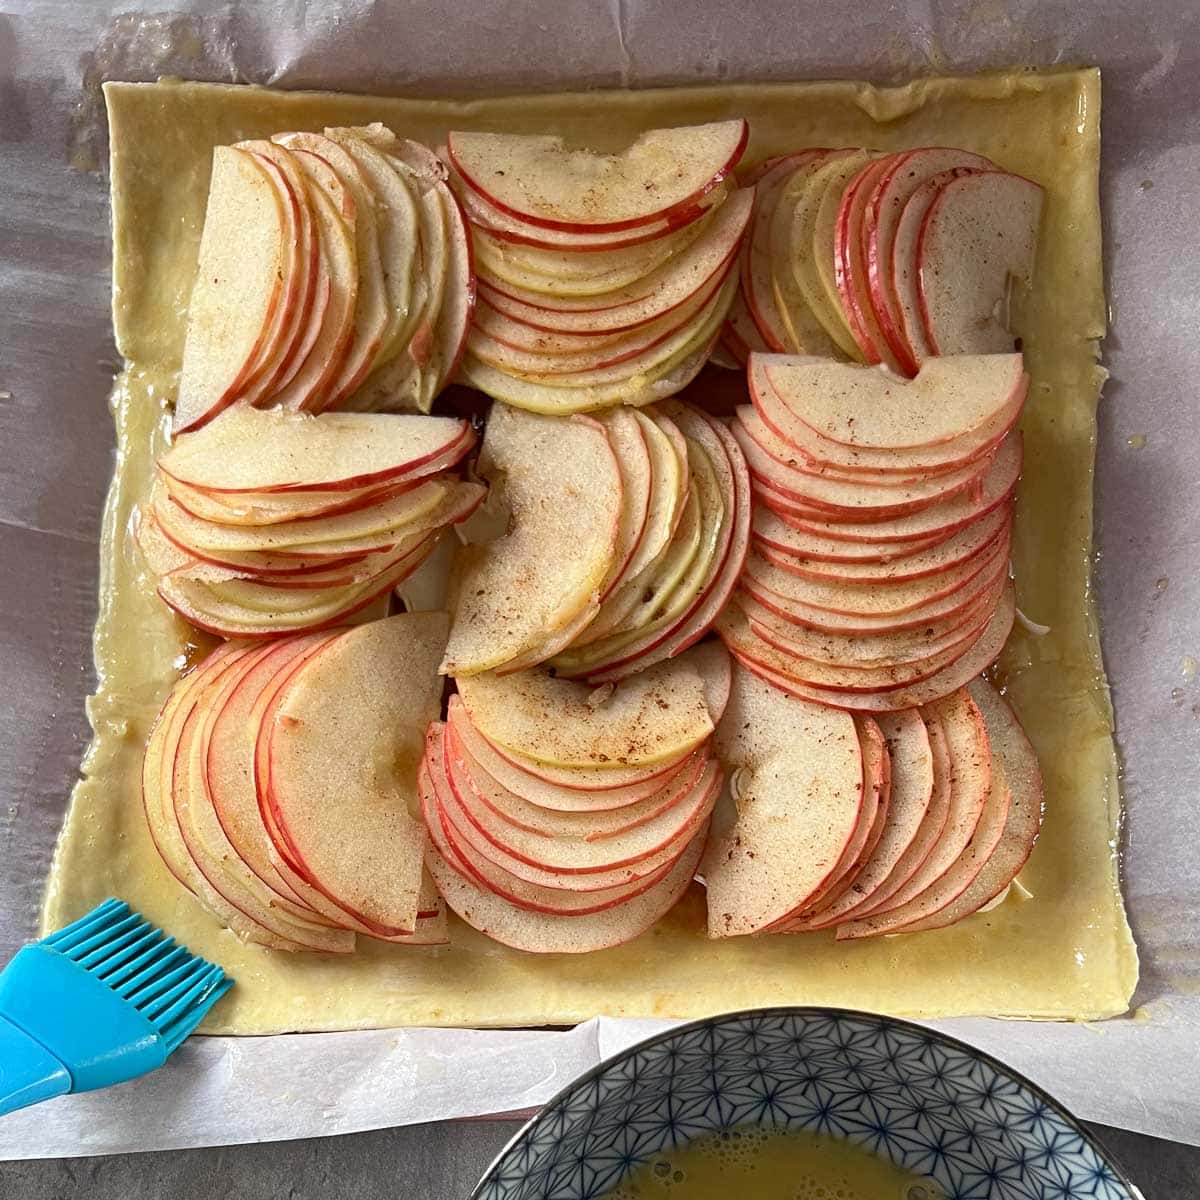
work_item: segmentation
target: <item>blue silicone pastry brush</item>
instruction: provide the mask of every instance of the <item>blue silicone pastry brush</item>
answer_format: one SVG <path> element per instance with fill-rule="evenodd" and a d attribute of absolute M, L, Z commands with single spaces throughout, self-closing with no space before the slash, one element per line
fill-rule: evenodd
<path fill-rule="evenodd" d="M 110 898 L 87 915 L 37 943 L 22 948 L 0 975 L 0 1115 L 65 1093 L 97 1089 L 126 1081 L 160 1067 L 233 983 L 220 967 L 192 954 L 121 901 Z"/>

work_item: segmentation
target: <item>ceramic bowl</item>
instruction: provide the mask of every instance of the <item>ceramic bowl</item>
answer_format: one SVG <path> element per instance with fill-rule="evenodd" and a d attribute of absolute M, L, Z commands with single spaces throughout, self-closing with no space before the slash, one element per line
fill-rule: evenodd
<path fill-rule="evenodd" d="M 1138 1192 L 1079 1123 L 1046 1093 L 993 1058 L 951 1038 L 907 1022 L 858 1012 L 819 1008 L 774 1008 L 724 1015 L 677 1028 L 633 1046 L 574 1081 L 525 1126 L 495 1160 L 473 1193 L 473 1200 L 596 1200 L 610 1191 L 636 1166 L 705 1132 L 748 1125 L 798 1129 L 845 1138 L 937 1183 L 949 1200 L 1141 1200 Z"/>

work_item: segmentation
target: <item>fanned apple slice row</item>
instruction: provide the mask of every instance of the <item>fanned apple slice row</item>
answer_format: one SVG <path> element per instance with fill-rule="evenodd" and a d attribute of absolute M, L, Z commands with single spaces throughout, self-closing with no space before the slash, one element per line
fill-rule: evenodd
<path fill-rule="evenodd" d="M 924 217 L 916 248 L 916 265 L 922 320 L 932 353 L 942 355 L 1005 353 L 1014 343 L 1008 327 L 1009 288 L 1014 279 L 1027 288 L 1032 282 L 1044 192 L 1040 186 L 1020 176 L 999 172 L 988 172 L 956 178 L 941 187 Z"/>
<path fill-rule="evenodd" d="M 264 350 L 283 291 L 285 222 L 278 191 L 261 163 L 250 155 L 229 147 L 214 148 L 205 223 L 200 246 L 196 282 L 191 297 L 173 425 L 176 433 L 197 427 L 232 402 Z"/>
<path fill-rule="evenodd" d="M 486 478 L 504 477 L 506 498 L 511 514 L 507 534 L 492 542 L 462 547 L 456 567 L 454 618 L 442 672 L 460 676 L 492 670 L 542 644 L 547 636 L 573 623 L 588 607 L 596 607 L 614 561 L 623 499 L 619 469 L 604 427 L 585 417 L 562 422 L 495 403 L 492 408 L 478 467 Z"/>
<path fill-rule="evenodd" d="M 643 893 L 661 880 L 675 863 L 671 860 L 645 876 L 612 887 L 569 890 L 546 887 L 513 874 L 477 851 L 443 815 L 445 806 L 438 798 L 447 796 L 450 785 L 438 763 L 430 756 L 421 765 L 419 785 L 432 847 L 462 878 L 522 910 L 559 916 L 585 916 L 606 911 Z"/>
<path fill-rule="evenodd" d="M 898 872 L 897 888 L 906 880 L 905 856 L 915 844 L 930 808 L 934 785 L 934 760 L 927 727 L 917 710 L 904 710 L 896 713 L 881 713 L 875 718 L 888 744 L 891 769 L 887 810 L 880 837 L 842 893 L 821 905 L 802 922 L 806 930 L 815 930 L 832 927 L 869 902 L 872 896 Z M 938 823 L 929 844 L 939 836 L 942 825 Z M 910 858 L 923 857 L 918 846 Z"/>
<path fill-rule="evenodd" d="M 611 295 L 606 306 L 574 310 L 569 306 L 536 306 L 512 300 L 491 288 L 482 292 L 498 311 L 533 328 L 556 332 L 579 332 L 602 333 L 636 328 L 673 310 L 729 269 L 748 225 L 753 202 L 752 192 L 741 191 L 733 193 L 716 212 L 711 225 L 690 246 L 630 288 Z"/>
<path fill-rule="evenodd" d="M 341 907 L 390 935 L 411 933 L 416 925 L 426 833 L 418 815 L 415 773 L 427 724 L 438 716 L 441 691 L 436 672 L 448 628 L 443 614 L 404 614 L 347 631 L 324 646 L 298 669 L 274 701 L 258 736 L 266 739 L 270 769 L 268 803 L 288 848 L 319 890 Z"/>
<path fill-rule="evenodd" d="M 726 937 L 763 932 L 803 906 L 829 880 L 858 825 L 863 801 L 862 749 L 850 715 L 807 703 L 773 687 L 739 665 L 734 667 L 731 702 L 715 736 L 716 751 L 731 773 L 732 799 L 728 807 L 718 807 L 712 838 L 700 868 L 707 890 L 709 937 Z"/>
<path fill-rule="evenodd" d="M 447 904 L 468 924 L 494 940 L 520 950 L 545 953 L 586 953 L 613 947 L 635 939 L 668 913 L 687 891 L 703 851 L 705 835 L 702 830 L 660 880 L 630 900 L 592 915 L 555 915 L 525 911 L 466 879 L 436 851 L 429 851 L 429 868 Z"/>
<path fill-rule="evenodd" d="M 560 137 L 455 131 L 448 134 L 447 149 L 451 163 L 470 187 L 502 211 L 535 225 L 569 232 L 630 229 L 688 211 L 735 169 L 748 140 L 748 125 L 743 119 L 702 125 L 647 131 L 619 154 L 603 155 L 586 150 L 567 150 Z"/>
<path fill-rule="evenodd" d="M 982 868 L 962 892 L 938 910 L 916 918 L 892 931 L 906 933 L 946 927 L 980 910 L 1004 891 L 1012 882 L 1030 856 L 1040 830 L 1043 812 L 1043 784 L 1036 753 L 1010 707 L 987 681 L 979 679 L 967 686 L 970 695 L 982 712 L 987 728 L 994 769 L 1001 773 L 1009 794 L 1007 818 L 1000 840 Z"/>
<path fill-rule="evenodd" d="M 319 267 L 328 281 L 329 295 L 319 330 L 305 358 L 291 378 L 268 399 L 270 404 L 306 411 L 320 411 L 327 403 L 329 392 L 346 358 L 354 336 L 359 284 L 353 198 L 324 159 L 305 150 L 289 151 L 303 177 L 309 204 L 319 239 L 321 263 Z"/>
<path fill-rule="evenodd" d="M 924 147 L 890 156 L 888 169 L 877 182 L 868 200 L 863 217 L 862 232 L 865 244 L 866 274 L 872 307 L 886 341 L 906 374 L 916 374 L 919 365 L 904 335 L 903 321 L 895 291 L 893 275 L 893 252 L 897 228 L 908 200 L 929 179 L 951 169 L 988 170 L 995 167 L 987 158 L 954 148 Z"/>
<path fill-rule="evenodd" d="M 487 740 L 544 764 L 561 768 L 592 768 L 647 767 L 682 756 L 700 744 L 714 730 L 703 678 L 689 659 L 658 664 L 623 682 L 608 695 L 597 697 L 588 685 L 555 678 L 540 670 L 502 678 L 485 674 L 459 679 L 459 691 L 473 724 Z"/>
<path fill-rule="evenodd" d="M 946 880 L 951 892 L 945 903 L 961 892 L 979 870 L 1000 839 L 1008 812 L 1008 790 L 1004 779 L 993 779 L 992 755 L 983 715 L 966 690 L 961 689 L 926 707 L 924 715 L 939 726 L 945 738 L 949 769 L 950 806 L 945 826 L 925 861 L 901 887 L 885 899 L 875 898 L 859 909 L 853 921 L 838 926 L 839 939 L 850 939 L 890 930 L 892 913 L 900 913 L 899 925 L 907 918 L 926 914 L 906 906 Z M 942 907 L 935 899 L 931 908 Z"/>
<path fill-rule="evenodd" d="M 820 418 L 814 414 L 812 423 L 804 420 L 803 407 L 807 391 L 794 398 L 789 393 L 777 391 L 767 370 L 775 363 L 795 368 L 792 379 L 802 384 L 807 380 L 800 368 L 816 364 L 775 356 L 753 355 L 749 363 L 748 378 L 754 410 L 775 435 L 794 447 L 798 460 L 813 472 L 828 468 L 882 482 L 895 476 L 929 475 L 955 470 L 994 452 L 1012 430 L 1026 397 L 1027 385 L 1017 389 L 999 413 L 974 430 L 949 441 L 910 449 L 874 448 L 860 444 L 852 445 L 822 436 L 814 424 Z"/>
<path fill-rule="evenodd" d="M 509 823 L 497 815 L 489 801 L 502 800 L 497 789 L 484 778 L 470 776 L 465 761 L 454 753 L 454 745 L 440 729 L 427 749 L 427 757 L 440 750 L 458 808 L 482 836 L 506 854 L 534 867 L 566 874 L 586 874 L 636 865 L 691 837 L 708 817 L 714 797 L 713 785 L 721 769 L 712 759 L 706 764 L 695 784 L 674 804 L 647 821 L 638 824 L 616 836 L 599 839 L 565 831 L 549 834 L 530 831 Z"/>
<path fill-rule="evenodd" d="M 664 768 L 641 773 L 642 778 L 613 787 L 591 787 L 588 782 L 604 772 L 564 773 L 564 779 L 546 779 L 527 770 L 502 754 L 473 727 L 458 696 L 450 699 L 447 724 L 451 737 L 483 772 L 527 804 L 555 813 L 578 814 L 598 814 L 601 819 L 616 811 L 672 795 L 680 780 L 695 772 L 707 757 L 704 751 L 696 750 Z"/>
<path fill-rule="evenodd" d="M 411 481 L 454 464 L 445 460 L 451 451 L 462 457 L 475 441 L 468 422 L 457 418 L 402 415 L 331 413 L 316 417 L 303 413 L 236 407 L 195 432 L 180 436 L 158 462 L 159 469 L 178 481 L 213 493 L 315 491 L 340 491 L 386 482 Z"/>

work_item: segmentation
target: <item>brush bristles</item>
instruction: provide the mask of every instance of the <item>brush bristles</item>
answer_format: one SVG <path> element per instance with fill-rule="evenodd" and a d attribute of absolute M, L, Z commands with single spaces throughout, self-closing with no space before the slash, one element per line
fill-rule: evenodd
<path fill-rule="evenodd" d="M 44 945 L 68 957 L 112 988 L 121 997 L 137 1007 L 167 1041 L 169 1053 L 191 1034 L 210 1008 L 232 985 L 220 967 L 194 955 L 136 913 L 123 901 L 109 899 L 85 916 L 44 939 Z"/>

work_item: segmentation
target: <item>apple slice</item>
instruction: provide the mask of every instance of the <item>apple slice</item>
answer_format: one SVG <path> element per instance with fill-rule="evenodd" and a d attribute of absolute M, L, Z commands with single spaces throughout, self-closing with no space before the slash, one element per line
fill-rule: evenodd
<path fill-rule="evenodd" d="M 495 403 L 491 411 L 478 469 L 484 477 L 503 476 L 511 517 L 507 535 L 489 543 L 462 547 L 457 567 L 453 624 L 442 672 L 459 676 L 491 670 L 541 644 L 547 635 L 568 626 L 589 606 L 595 606 L 614 562 L 622 503 L 620 471 L 603 426 L 584 417 L 562 422 Z"/>
<path fill-rule="evenodd" d="M 713 728 L 703 680 L 689 659 L 659 664 L 625 681 L 605 697 L 597 697 L 593 688 L 536 671 L 501 678 L 487 673 L 458 679 L 459 691 L 474 726 L 492 743 L 557 768 L 591 768 L 646 767 L 681 757 L 710 735 Z"/>
<path fill-rule="evenodd" d="M 913 932 L 946 927 L 980 910 L 1004 891 L 1027 861 L 1039 833 L 1043 812 L 1043 795 L 1041 771 L 1033 748 L 1009 706 L 985 680 L 979 679 L 968 685 L 968 691 L 982 712 L 987 728 L 994 770 L 1001 774 L 1009 792 L 1007 818 L 1000 841 L 977 875 L 957 897 L 938 910 L 911 921 L 896 931 Z"/>
<path fill-rule="evenodd" d="M 1020 176 L 995 171 L 959 177 L 943 185 L 926 213 L 917 242 L 916 263 L 922 320 L 932 353 L 942 355 L 1005 353 L 1013 347 L 1013 336 L 1007 327 L 1009 287 L 1014 278 L 1026 287 L 1031 285 L 1045 189 Z"/>
<path fill-rule="evenodd" d="M 825 903 L 804 922 L 804 929 L 817 930 L 834 926 L 865 904 L 898 872 L 903 872 L 905 856 L 915 842 L 929 812 L 934 786 L 934 760 L 926 724 L 916 710 L 904 710 L 896 713 L 880 713 L 876 720 L 888 744 L 891 768 L 887 810 L 879 838 L 841 894 Z M 939 836 L 945 813 L 933 833 L 930 844 Z M 905 881 L 906 875 L 897 881 L 897 887 Z M 912 854 L 914 859 L 921 853 L 919 848 Z M 948 791 L 943 793 L 948 804 Z"/>
<path fill-rule="evenodd" d="M 642 774 L 642 778 L 614 787 L 589 787 L 572 773 L 567 773 L 568 783 L 545 779 L 526 770 L 505 756 L 475 729 L 466 713 L 460 697 L 451 696 L 446 724 L 456 745 L 491 778 L 525 802 L 554 812 L 575 813 L 605 813 L 643 803 L 672 793 L 679 780 L 693 774 L 706 757 L 705 751 L 697 750 L 662 770 L 657 767 Z M 584 774 L 587 779 L 607 773 L 592 771 Z M 603 785 L 608 782 L 605 777 L 597 781 Z"/>
<path fill-rule="evenodd" d="M 379 127 L 326 128 L 325 135 L 353 159 L 374 201 L 375 230 L 378 244 L 388 311 L 376 359 L 377 364 L 387 361 L 403 350 L 406 342 L 404 335 L 415 307 L 417 270 L 420 254 L 420 229 L 417 205 L 413 194 L 374 139 L 378 136 L 386 141 L 390 132 Z"/>
<path fill-rule="evenodd" d="M 520 909 L 553 915 L 584 916 L 606 911 L 643 893 L 663 878 L 675 863 L 673 859 L 646 876 L 614 887 L 581 891 L 548 888 L 514 875 L 475 850 L 464 838 L 454 838 L 454 826 L 440 815 L 438 796 L 448 794 L 449 784 L 436 761 L 423 760 L 419 774 L 419 785 L 432 847 L 462 878 Z"/>
<path fill-rule="evenodd" d="M 493 307 L 513 319 L 550 332 L 605 332 L 633 329 L 671 311 L 729 270 L 748 225 L 754 197 L 748 190 L 733 193 L 715 213 L 711 226 L 683 251 L 631 287 L 610 294 L 600 306 L 594 298 L 573 304 L 563 299 L 536 305 L 514 300 L 488 286 L 481 289 Z"/>
<path fill-rule="evenodd" d="M 447 621 L 443 614 L 405 614 L 351 629 L 325 645 L 294 674 L 272 704 L 258 736 L 266 739 L 270 766 L 268 801 L 283 839 L 301 871 L 339 906 L 390 935 L 412 932 L 416 923 L 425 832 L 417 816 L 415 773 L 426 725 L 438 715 L 440 692 L 435 669 L 445 641 Z"/>
<path fill-rule="evenodd" d="M 286 252 L 284 216 L 278 192 L 261 163 L 252 156 L 231 147 L 214 147 L 207 205 L 196 278 L 191 297 L 173 425 L 177 433 L 198 427 L 231 403 L 265 349 L 282 296 Z"/>
<path fill-rule="evenodd" d="M 709 124 L 648 131 L 619 154 L 603 155 L 584 150 L 566 150 L 561 137 L 453 131 L 446 142 L 450 161 L 469 186 L 502 211 L 532 224 L 570 232 L 631 229 L 689 210 L 734 170 L 748 141 L 748 125 L 743 119 Z"/>
<path fill-rule="evenodd" d="M 308 201 L 320 243 L 321 266 L 328 281 L 329 295 L 319 330 L 306 357 L 287 384 L 274 392 L 271 403 L 288 408 L 319 411 L 325 404 L 354 338 L 359 282 L 354 224 L 356 220 L 353 198 L 324 159 L 305 150 L 294 150 L 291 155 L 304 178 Z"/>
<path fill-rule="evenodd" d="M 790 409 L 823 438 L 849 446 L 877 450 L 909 450 L 959 440 L 994 422 L 1028 386 L 1021 355 L 997 353 L 938 359 L 924 364 L 912 381 L 854 365 L 790 360 L 785 356 L 767 356 L 764 366 L 768 380 Z"/>
<path fill-rule="evenodd" d="M 924 862 L 900 888 L 886 898 L 876 898 L 858 910 L 854 920 L 838 927 L 838 938 L 854 938 L 875 933 L 877 918 L 882 933 L 888 914 L 898 910 L 949 874 L 979 834 L 988 842 L 988 854 L 998 840 L 1007 808 L 1007 794 L 1000 788 L 993 797 L 992 757 L 983 715 L 967 692 L 963 688 L 925 707 L 927 716 L 938 725 L 945 738 L 950 773 L 949 780 L 950 804 L 945 827 Z M 1002 809 L 997 820 L 996 799 Z"/>
<path fill-rule="evenodd" d="M 849 326 L 863 356 L 868 363 L 883 363 L 891 370 L 903 374 L 903 365 L 891 349 L 876 317 L 871 301 L 867 271 L 864 222 L 871 198 L 883 176 L 890 171 L 895 156 L 885 156 L 867 163 L 846 187 L 840 198 L 833 229 L 833 265 L 835 282 Z"/>
<path fill-rule="evenodd" d="M 939 544 L 944 536 L 936 534 L 906 541 L 892 542 L 880 540 L 848 541 L 811 532 L 787 521 L 764 506 L 754 512 L 752 524 L 752 540 L 755 547 L 769 547 L 781 553 L 812 562 L 845 563 L 887 563 L 910 554 L 914 554 Z"/>
<path fill-rule="evenodd" d="M 428 853 L 429 868 L 447 904 L 468 924 L 498 942 L 524 951 L 550 953 L 585 953 L 612 947 L 636 938 L 669 912 L 688 889 L 704 848 L 705 832 L 700 832 L 661 880 L 630 900 L 592 915 L 551 915 L 525 911 L 463 878 L 435 849 Z"/>
<path fill-rule="evenodd" d="M 893 286 L 893 251 L 897 227 L 908 199 L 930 178 L 952 169 L 990 170 L 995 166 L 987 158 L 954 148 L 924 147 L 889 156 L 889 166 L 871 190 L 862 219 L 862 231 L 866 260 L 866 274 L 872 308 L 889 347 L 898 360 L 905 374 L 915 374 L 918 366 L 904 337 L 902 320 Z"/>
<path fill-rule="evenodd" d="M 829 879 L 858 825 L 863 799 L 863 771 L 860 745 L 851 716 L 800 701 L 762 681 L 740 666 L 734 668 L 731 702 L 716 735 L 716 750 L 732 773 L 735 817 L 724 829 L 718 824 L 700 869 L 707 888 L 709 937 L 725 937 L 761 932 L 802 907 Z"/>
<path fill-rule="evenodd" d="M 613 838 L 653 821 L 678 805 L 693 788 L 707 764 L 708 756 L 702 750 L 690 756 L 680 770 L 668 776 L 668 784 L 645 799 L 616 809 L 573 809 L 569 806 L 582 794 L 578 790 L 546 787 L 546 792 L 553 792 L 554 807 L 533 803 L 508 788 L 486 770 L 467 749 L 461 734 L 463 722 L 460 717 L 457 732 L 448 721 L 445 742 L 446 753 L 459 765 L 459 775 L 465 779 L 474 798 L 484 805 L 496 819 L 527 833 L 547 838 L 565 837 L 570 840 L 601 841 Z"/>
<path fill-rule="evenodd" d="M 710 813 L 720 766 L 710 759 L 696 783 L 674 804 L 650 819 L 620 832 L 620 836 L 597 838 L 561 829 L 554 833 L 531 832 L 498 816 L 492 805 L 503 802 L 502 789 L 468 772 L 466 761 L 456 755 L 453 744 L 435 724 L 425 757 L 443 753 L 446 775 L 459 810 L 488 841 L 509 856 L 546 871 L 571 875 L 610 871 L 633 866 L 655 856 L 670 846 L 680 846 L 692 837 Z M 569 819 L 558 814 L 559 823 Z"/>
<path fill-rule="evenodd" d="M 755 412 L 776 435 L 794 448 L 799 459 L 815 472 L 828 467 L 847 474 L 863 474 L 870 478 L 930 474 L 956 469 L 992 453 L 1006 437 L 1019 417 L 1028 386 L 1017 388 L 1001 411 L 982 425 L 947 442 L 906 449 L 891 447 L 875 448 L 859 444 L 852 445 L 822 436 L 816 427 L 817 417 L 807 423 L 803 418 L 803 399 L 794 400 L 787 392 L 777 391 L 767 371 L 774 363 L 798 368 L 816 363 L 758 354 L 751 357 L 747 374 Z M 792 377 L 804 383 L 804 373 Z"/>
<path fill-rule="evenodd" d="M 970 561 L 977 556 L 988 554 L 998 540 L 1009 536 L 1012 518 L 1011 506 L 1002 506 L 978 521 L 922 550 L 893 558 L 886 562 L 855 562 L 814 560 L 765 544 L 758 548 L 762 558 L 795 574 L 819 581 L 860 584 L 869 583 L 887 584 L 936 575 Z"/>
<path fill-rule="evenodd" d="M 182 435 L 158 461 L 159 468 L 178 481 L 214 493 L 302 492 L 348 490 L 384 482 L 411 481 L 454 464 L 447 455 L 465 456 L 474 440 L 469 423 L 459 418 L 347 413 L 315 416 L 276 409 L 264 411 L 240 407 L 228 411 L 196 433 Z"/>
<path fill-rule="evenodd" d="M 633 862 L 583 871 L 565 871 L 531 862 L 510 853 L 490 838 L 472 818 L 448 780 L 437 776 L 432 764 L 429 769 L 437 792 L 437 812 L 425 808 L 425 819 L 428 827 L 438 822 L 447 841 L 467 861 L 473 860 L 484 866 L 480 874 L 487 876 L 495 869 L 502 879 L 511 876 L 546 891 L 590 895 L 619 888 L 630 888 L 654 879 L 678 859 L 690 842 L 684 836 Z M 710 806 L 719 792 L 721 784 L 720 767 L 711 759 L 703 776 L 706 792 L 701 801 L 703 806 Z"/>

